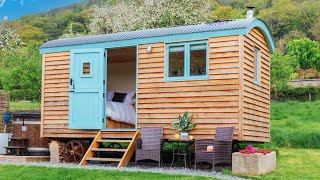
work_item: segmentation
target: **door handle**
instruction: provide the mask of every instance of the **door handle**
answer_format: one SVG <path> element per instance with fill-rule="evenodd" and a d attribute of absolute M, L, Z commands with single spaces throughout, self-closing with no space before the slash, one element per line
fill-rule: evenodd
<path fill-rule="evenodd" d="M 70 79 L 70 86 L 72 86 L 72 90 L 70 90 L 70 92 L 74 92 L 75 86 L 74 81 L 71 77 Z"/>

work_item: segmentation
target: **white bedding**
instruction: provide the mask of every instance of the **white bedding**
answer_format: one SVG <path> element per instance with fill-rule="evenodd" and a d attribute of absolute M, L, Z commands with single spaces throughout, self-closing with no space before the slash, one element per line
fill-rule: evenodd
<path fill-rule="evenodd" d="M 135 110 L 133 106 L 128 104 L 111 101 L 107 101 L 106 106 L 106 113 L 107 117 L 109 117 L 113 120 L 121 122 L 123 122 L 135 125 L 135 118 L 136 114 Z"/>

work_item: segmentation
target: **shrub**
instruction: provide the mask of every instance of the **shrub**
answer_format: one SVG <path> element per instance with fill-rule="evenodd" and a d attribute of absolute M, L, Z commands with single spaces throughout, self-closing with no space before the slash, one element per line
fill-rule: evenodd
<path fill-rule="evenodd" d="M 314 100 L 320 99 L 320 86 L 304 86 L 298 87 L 288 86 L 288 88 L 279 90 L 276 93 L 274 89 L 272 89 L 271 98 L 275 100 L 283 101 L 288 100 L 297 100 L 301 101 Z"/>
<path fill-rule="evenodd" d="M 306 69 L 313 68 L 317 68 L 315 69 L 320 70 L 320 46 L 319 42 L 310 40 L 311 39 L 305 38 L 301 38 L 303 39 L 298 39 L 290 41 L 287 46 L 287 54 L 290 58 L 290 61 L 292 65 L 295 69 L 296 70 L 299 68 Z"/>
<path fill-rule="evenodd" d="M 298 75 L 299 79 L 314 79 L 319 77 L 318 74 L 318 73 L 317 69 L 311 68 L 307 69 L 298 69 Z"/>

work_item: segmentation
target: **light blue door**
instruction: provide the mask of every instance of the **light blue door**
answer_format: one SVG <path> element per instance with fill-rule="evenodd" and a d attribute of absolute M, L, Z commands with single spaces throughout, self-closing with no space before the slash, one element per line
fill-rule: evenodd
<path fill-rule="evenodd" d="M 70 89 L 69 112 L 69 128 L 76 129 L 102 129 L 105 125 L 105 89 L 106 85 L 105 83 L 106 75 L 105 71 L 106 67 L 105 50 L 103 49 L 84 49 L 80 50 L 72 50 L 71 53 L 70 76 Z"/>

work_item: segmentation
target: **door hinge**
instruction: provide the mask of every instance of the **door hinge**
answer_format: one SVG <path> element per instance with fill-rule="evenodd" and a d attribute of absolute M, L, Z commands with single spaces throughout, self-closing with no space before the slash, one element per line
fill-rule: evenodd
<path fill-rule="evenodd" d="M 106 57 L 106 52 L 104 52 L 104 57 Z"/>
<path fill-rule="evenodd" d="M 103 98 L 105 98 L 105 93 L 103 93 Z"/>
<path fill-rule="evenodd" d="M 104 118 L 102 118 L 102 122 L 104 123 Z"/>
<path fill-rule="evenodd" d="M 105 85 L 105 80 L 103 80 L 103 85 Z"/>

